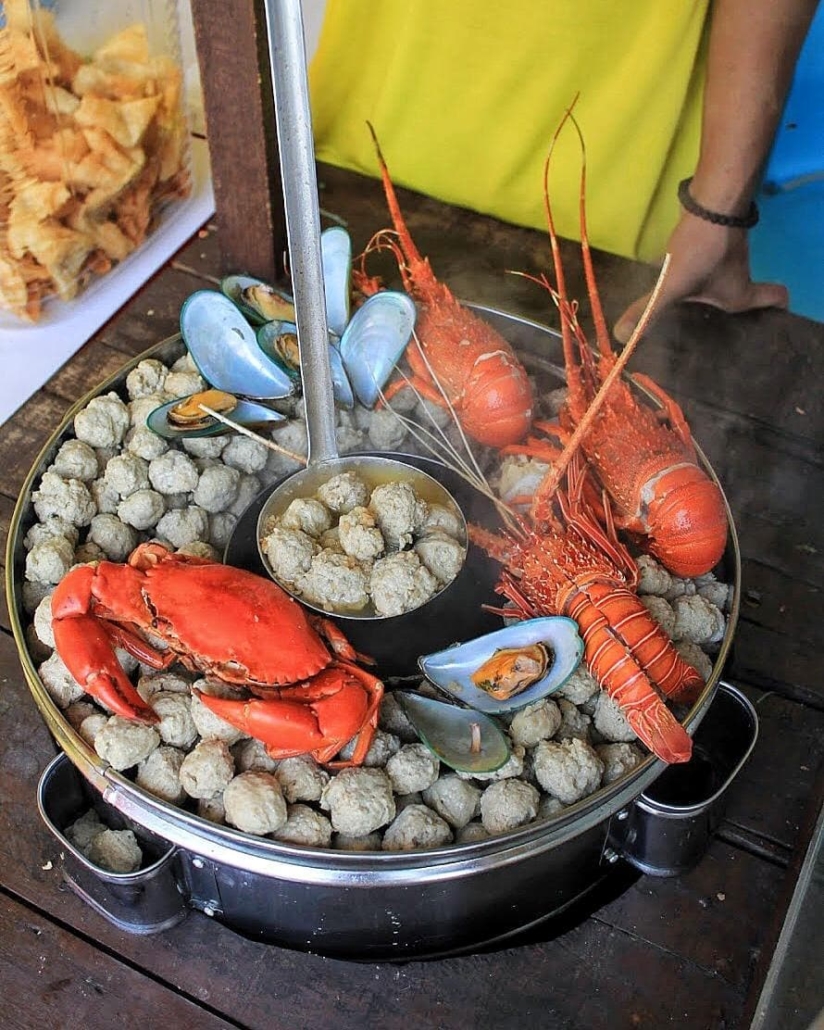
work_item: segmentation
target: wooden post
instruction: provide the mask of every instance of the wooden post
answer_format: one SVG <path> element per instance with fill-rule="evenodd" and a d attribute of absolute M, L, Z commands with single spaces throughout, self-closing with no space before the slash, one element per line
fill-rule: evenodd
<path fill-rule="evenodd" d="M 202 83 L 223 273 L 246 273 L 272 283 L 283 280 L 287 244 L 264 10 L 261 0 L 197 0 L 191 5 Z"/>

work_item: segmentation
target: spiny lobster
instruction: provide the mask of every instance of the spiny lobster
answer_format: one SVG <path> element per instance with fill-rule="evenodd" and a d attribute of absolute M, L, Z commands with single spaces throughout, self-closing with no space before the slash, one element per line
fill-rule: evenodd
<path fill-rule="evenodd" d="M 136 690 L 118 661 L 114 648 L 118 644 L 151 668 L 166 668 L 175 661 L 218 682 L 245 687 L 262 700 L 233 701 L 200 693 L 201 702 L 219 715 L 263 742 L 275 758 L 309 752 L 320 762 L 328 762 L 352 737 L 359 736 L 348 764 L 358 765 L 366 755 L 375 730 L 384 684 L 355 662 L 362 659 L 331 621 L 312 618 L 272 580 L 204 559 L 172 553 L 159 544 L 149 543 L 137 547 L 125 565 L 108 562 L 78 566 L 65 575 L 51 597 L 56 650 L 79 685 L 114 713 L 155 723 L 158 715 Z"/>
<path fill-rule="evenodd" d="M 394 229 L 384 229 L 375 234 L 361 257 L 361 268 L 352 275 L 358 288 L 364 294 L 375 293 L 380 287 L 379 281 L 365 273 L 365 259 L 371 252 L 390 249 L 397 260 L 404 288 L 416 302 L 418 311 L 414 338 L 407 348 L 406 355 L 413 374 L 409 381 L 421 395 L 444 407 L 450 405 L 465 431 L 475 440 L 485 445 L 499 447 L 521 440 L 529 430 L 533 415 L 532 387 L 526 372 L 509 343 L 489 324 L 459 303 L 450 290 L 435 277 L 428 259 L 421 256 L 408 230 L 374 129 L 369 125 L 376 148 L 385 193 Z M 384 391 L 387 400 L 406 384 L 407 380 L 398 380 Z"/>
<path fill-rule="evenodd" d="M 559 312 L 569 397 L 560 413 L 561 435 L 567 442 L 561 454 L 544 439 L 531 436 L 523 447 L 510 447 L 506 450 L 546 457 L 554 463 L 553 478 L 547 485 L 549 493 L 560 481 L 569 460 L 579 445 L 611 500 L 617 526 L 645 538 L 644 546 L 674 574 L 690 578 L 710 571 L 723 555 L 727 538 L 726 508 L 720 488 L 699 465 L 690 430 L 678 404 L 647 376 L 635 374 L 633 378 L 660 402 L 660 409 L 639 401 L 625 380 L 614 374 L 623 368 L 644 330 L 654 305 L 655 294 L 620 358 L 612 350 L 595 277 L 587 233 L 585 205 L 586 157 L 583 136 L 570 107 L 555 133 L 544 168 L 544 198 L 556 284 L 553 288 L 545 276 L 533 277 L 551 293 Z M 569 299 L 549 197 L 548 180 L 552 150 L 567 119 L 574 124 L 581 144 L 580 217 L 581 250 L 598 351 L 594 355 L 577 319 L 577 305 Z M 558 435 L 558 426 L 536 421 L 536 428 Z"/>
<path fill-rule="evenodd" d="M 690 760 L 693 741 L 665 704 L 657 690 L 676 702 L 694 702 L 703 684 L 701 675 L 683 660 L 634 592 L 638 571 L 628 551 L 618 540 L 607 499 L 604 503 L 606 522 L 602 526 L 583 499 L 584 467 L 578 454 L 569 465 L 567 491 L 553 489 L 549 474 L 535 493 L 529 517 L 513 516 L 512 530 L 500 536 L 477 526 L 470 527 L 471 540 L 504 565 L 496 590 L 516 607 L 500 609 L 500 615 L 529 618 L 560 613 L 577 621 L 585 644 L 584 659 L 601 686 L 622 710 L 636 735 L 656 756 L 671 764 Z"/>

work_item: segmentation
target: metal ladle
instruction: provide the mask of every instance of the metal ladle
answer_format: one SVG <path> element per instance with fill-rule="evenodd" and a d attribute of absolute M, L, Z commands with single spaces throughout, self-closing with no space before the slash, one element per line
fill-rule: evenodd
<path fill-rule="evenodd" d="M 274 515 L 280 514 L 294 498 L 315 495 L 319 486 L 333 476 L 349 470 L 358 473 L 372 486 L 380 482 L 407 481 L 426 501 L 443 504 L 463 516 L 451 493 L 437 480 L 412 465 L 382 456 L 362 455 L 341 458 L 337 451 L 335 406 L 328 350 L 328 330 L 321 254 L 319 204 L 300 0 L 266 0 L 265 7 L 290 264 L 308 435 L 308 467 L 293 474 L 276 487 L 261 512 L 258 527 L 258 540 L 265 523 Z M 380 618 L 371 611 L 360 614 L 341 614 L 346 618 Z"/>

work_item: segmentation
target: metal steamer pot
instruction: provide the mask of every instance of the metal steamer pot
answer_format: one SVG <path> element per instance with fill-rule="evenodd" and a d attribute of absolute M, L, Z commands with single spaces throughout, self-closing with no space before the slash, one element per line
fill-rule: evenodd
<path fill-rule="evenodd" d="M 667 767 L 651 756 L 627 776 L 543 822 L 479 842 L 404 853 L 356 853 L 289 846 L 210 823 L 188 811 L 158 800 L 102 761 L 67 723 L 39 680 L 23 629 L 28 621 L 22 606 L 25 533 L 35 520 L 31 492 L 71 429 L 74 416 L 96 394 L 123 389 L 127 372 L 146 356 L 171 361 L 183 352 L 178 336 L 141 355 L 72 408 L 40 454 L 24 485 L 10 525 L 6 569 L 7 598 L 22 666 L 33 697 L 56 741 L 65 752 L 43 773 L 38 801 L 45 820 L 60 839 L 65 858 L 64 873 L 71 886 L 103 915 L 131 932 L 148 933 L 170 926 L 192 909 L 200 910 L 239 932 L 261 941 L 349 958 L 396 959 L 454 953 L 494 942 L 555 916 L 594 891 L 626 859 L 644 871 L 665 874 L 683 869 L 671 846 L 661 860 L 661 838 L 651 830 L 645 794 Z M 124 877 L 93 868 L 62 835 L 65 829 L 91 802 L 105 809 L 104 819 L 112 826 L 121 818 L 138 833 L 152 862 L 148 867 Z M 709 682 L 683 723 L 692 735 L 715 706 L 714 695 L 732 692 L 741 707 L 750 704 L 736 691 L 718 682 L 735 633 L 740 597 L 740 554 L 729 508 L 729 544 L 718 576 L 735 585 L 726 631 Z M 478 310 L 512 341 L 528 361 L 532 355 L 540 365 L 559 355 L 558 334 L 536 323 L 482 307 Z M 719 780 L 702 803 L 690 798 L 691 816 L 719 798 Z M 740 736 L 754 740 L 755 715 L 744 717 Z M 655 842 L 654 862 L 644 852 L 643 839 Z M 694 836 L 696 821 L 687 818 L 680 825 Z M 744 761 L 748 741 L 738 742 Z M 679 806 L 664 804 L 670 816 Z M 689 778 L 690 763 L 682 768 Z"/>

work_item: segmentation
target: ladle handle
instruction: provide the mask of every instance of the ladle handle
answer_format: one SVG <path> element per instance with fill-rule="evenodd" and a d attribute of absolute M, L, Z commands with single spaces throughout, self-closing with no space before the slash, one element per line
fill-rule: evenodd
<path fill-rule="evenodd" d="M 335 405 L 328 349 L 329 343 L 321 253 L 319 204 L 308 87 L 303 26 L 300 0 L 265 0 L 265 10 L 288 243 L 309 443 L 308 464 L 338 456 L 335 428 Z"/>

